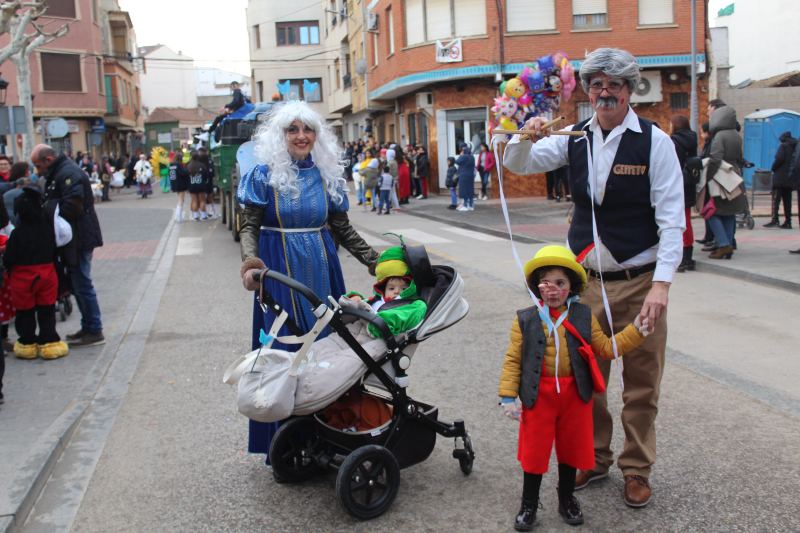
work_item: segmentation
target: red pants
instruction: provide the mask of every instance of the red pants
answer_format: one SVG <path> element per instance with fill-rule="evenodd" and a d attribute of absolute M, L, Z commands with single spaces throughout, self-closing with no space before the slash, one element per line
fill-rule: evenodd
<path fill-rule="evenodd" d="M 538 397 L 533 407 L 529 409 L 523 408 L 520 424 L 518 452 L 518 458 L 524 472 L 534 474 L 544 474 L 548 469 L 548 465 L 554 440 L 558 462 L 583 470 L 590 470 L 595 466 L 593 438 L 592 399 L 586 404 L 579 396 L 573 377 L 559 378 L 560 394 L 556 390 L 555 377 L 544 377 L 540 378 Z"/>
<path fill-rule="evenodd" d="M 36 265 L 14 266 L 11 271 L 9 286 L 14 307 L 18 310 L 27 310 L 42 306 L 50 306 L 55 304 L 57 299 L 58 280 L 54 263 Z"/>
<path fill-rule="evenodd" d="M 693 228 L 691 222 L 691 208 L 685 208 L 685 217 L 686 229 L 683 233 L 683 246 L 684 248 L 692 246 L 694 241 Z"/>

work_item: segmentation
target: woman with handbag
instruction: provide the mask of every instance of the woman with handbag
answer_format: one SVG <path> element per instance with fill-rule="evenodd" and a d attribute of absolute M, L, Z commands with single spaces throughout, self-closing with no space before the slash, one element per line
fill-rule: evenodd
<path fill-rule="evenodd" d="M 351 226 L 347 214 L 349 208 L 340 150 L 335 135 L 319 114 L 304 102 L 290 101 L 274 107 L 269 119 L 254 135 L 255 154 L 261 163 L 245 173 L 238 186 L 237 199 L 244 207 L 242 214 L 241 241 L 242 262 L 240 273 L 246 290 L 257 290 L 261 285 L 252 278 L 260 269 L 268 268 L 290 276 L 309 287 L 321 298 L 330 295 L 337 299 L 346 292 L 342 272 L 333 237 L 360 262 L 373 268 L 379 256 Z M 301 330 L 308 331 L 316 321 L 307 300 L 284 285 L 267 279 L 265 289 L 289 315 Z M 249 452 L 266 454 L 279 423 L 263 423 L 250 420 Z M 259 331 L 269 331 L 275 316 L 264 312 L 254 299 L 252 335 L 252 349 L 260 346 Z M 298 348 L 275 342 L 272 347 L 292 351 Z M 285 325 L 278 335 L 290 334 Z M 327 328 L 320 337 L 328 335 Z"/>
<path fill-rule="evenodd" d="M 737 123 L 735 108 L 726 105 L 715 108 L 710 117 L 710 128 L 711 142 L 708 163 L 706 167 L 706 181 L 714 212 L 707 220 L 714 235 L 717 248 L 709 254 L 709 259 L 731 259 L 734 251 L 734 239 L 736 224 L 735 216 L 747 210 L 747 202 L 743 185 L 739 186 L 740 195 L 731 190 L 726 195 L 724 187 L 712 187 L 712 181 L 721 182 L 723 177 L 716 174 L 727 171 L 723 167 L 723 162 L 729 163 L 735 176 L 741 177 L 740 163 L 743 159 L 743 150 L 741 138 L 736 130 Z"/>

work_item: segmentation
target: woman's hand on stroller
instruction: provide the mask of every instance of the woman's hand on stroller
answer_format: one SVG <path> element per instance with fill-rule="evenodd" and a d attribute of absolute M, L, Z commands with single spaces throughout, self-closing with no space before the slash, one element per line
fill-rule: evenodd
<path fill-rule="evenodd" d="M 503 409 L 504 415 L 509 418 L 513 420 L 519 421 L 521 414 L 521 406 L 516 398 L 506 397 L 502 397 L 500 403 Z"/>
<path fill-rule="evenodd" d="M 267 267 L 260 258 L 254 257 L 247 257 L 242 263 L 240 267 L 240 275 L 244 288 L 249 291 L 257 291 L 260 287 L 260 272 Z"/>

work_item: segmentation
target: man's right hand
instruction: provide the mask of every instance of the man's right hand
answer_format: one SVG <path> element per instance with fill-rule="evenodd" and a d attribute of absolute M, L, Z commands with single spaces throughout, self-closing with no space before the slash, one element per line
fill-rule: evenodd
<path fill-rule="evenodd" d="M 257 275 L 262 271 L 259 269 L 247 269 L 242 278 L 243 285 L 246 290 L 250 291 L 254 291 L 259 290 L 260 286 L 260 277 L 256 279 Z"/>
<path fill-rule="evenodd" d="M 542 126 L 548 121 L 540 117 L 535 117 L 530 119 L 524 124 L 523 129 L 535 131 L 533 134 L 526 134 L 528 140 L 534 143 L 541 139 L 550 135 L 549 129 L 543 129 Z"/>

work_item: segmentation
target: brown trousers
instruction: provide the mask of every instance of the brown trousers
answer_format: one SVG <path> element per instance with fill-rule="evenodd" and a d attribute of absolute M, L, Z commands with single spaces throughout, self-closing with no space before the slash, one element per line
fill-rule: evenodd
<path fill-rule="evenodd" d="M 638 348 L 622 356 L 624 386 L 621 419 L 625 435 L 624 445 L 617 462 L 624 475 L 639 475 L 647 477 L 656 458 L 655 422 L 665 359 L 667 328 L 665 312 L 658 321 L 654 331 Z M 614 332 L 618 332 L 635 319 L 652 284 L 652 273 L 646 273 L 629 280 L 605 282 L 605 286 L 613 319 Z M 606 394 L 595 394 L 593 415 L 596 471 L 607 471 L 613 462 L 611 443 L 613 424 L 612 417 L 608 410 Z M 593 313 L 598 319 L 606 335 L 610 335 L 607 318 L 603 306 L 599 280 L 590 276 L 588 285 L 582 296 L 582 301 L 591 306 Z M 611 365 L 610 361 L 598 359 L 599 366 L 607 383 Z"/>

